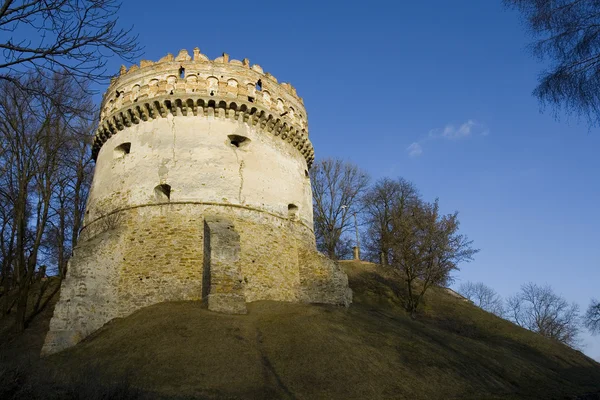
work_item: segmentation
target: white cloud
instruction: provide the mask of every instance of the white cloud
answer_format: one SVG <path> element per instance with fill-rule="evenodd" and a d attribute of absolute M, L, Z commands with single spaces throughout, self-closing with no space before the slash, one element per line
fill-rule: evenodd
<path fill-rule="evenodd" d="M 467 137 L 471 135 L 472 131 L 476 124 L 473 120 L 469 120 L 461 125 L 457 130 L 451 125 L 446 126 L 444 130 L 443 137 L 450 139 L 459 139 Z"/>
<path fill-rule="evenodd" d="M 410 157 L 416 157 L 420 156 L 423 152 L 422 147 L 419 143 L 415 142 L 408 146 L 407 150 L 409 154 Z"/>
<path fill-rule="evenodd" d="M 458 127 L 453 124 L 448 124 L 443 128 L 432 129 L 429 133 L 429 138 L 437 138 L 439 137 L 451 140 L 457 140 L 466 138 L 475 135 L 487 136 L 489 134 L 489 130 L 482 124 L 470 119 Z"/>
<path fill-rule="evenodd" d="M 423 144 L 428 141 L 440 139 L 455 140 L 467 139 L 471 136 L 488 136 L 490 133 L 489 129 L 483 124 L 471 119 L 457 126 L 451 123 L 446 124 L 446 126 L 442 128 L 437 128 L 430 130 L 427 136 L 420 140 L 411 144 L 407 149 L 410 157 L 419 157 L 423 152 Z"/>

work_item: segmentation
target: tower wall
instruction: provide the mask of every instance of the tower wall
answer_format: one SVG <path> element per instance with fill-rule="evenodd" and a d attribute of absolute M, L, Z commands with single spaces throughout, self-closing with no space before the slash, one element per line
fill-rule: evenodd
<path fill-rule="evenodd" d="M 312 226 L 312 198 L 310 180 L 307 176 L 308 165 L 304 157 L 284 140 L 277 140 L 257 127 L 237 120 L 215 116 L 175 116 L 169 113 L 165 117 L 143 122 L 126 128 L 106 141 L 98 154 L 95 173 L 86 212 L 86 224 L 120 209 L 160 203 L 154 191 L 157 186 L 167 183 L 170 187 L 170 202 L 197 202 L 224 205 L 242 205 L 278 215 L 287 218 L 292 204 L 297 210 L 298 220 L 308 227 Z M 129 149 L 129 154 L 120 154 L 118 148 L 126 143 Z M 234 139 L 245 138 L 238 148 L 230 142 Z"/>
<path fill-rule="evenodd" d="M 138 309 L 158 302 L 181 300 L 201 300 L 208 287 L 220 294 L 212 299 L 227 298 L 227 287 L 214 287 L 222 278 L 210 282 L 205 243 L 221 243 L 220 239 L 205 237 L 211 233 L 240 242 L 227 245 L 236 250 L 234 266 L 221 261 L 217 268 L 221 277 L 235 277 L 235 295 L 247 302 L 262 300 L 319 302 L 348 305 L 351 299 L 347 278 L 338 265 L 317 253 L 313 231 L 312 196 L 308 171 L 313 158 L 302 101 L 290 85 L 277 83 L 275 78 L 247 62 L 231 60 L 225 55 L 211 62 L 196 50 L 193 59 L 183 50 L 176 59 L 169 55 L 157 63 L 142 62 L 140 69 L 136 65 L 113 81 L 103 100 L 100 125 L 94 142 L 95 172 L 79 243 L 70 262 L 43 351 L 49 354 L 73 345 L 114 318 L 127 316 Z M 234 229 L 235 234 L 220 234 L 217 229 Z M 222 221 L 205 230 L 205 221 Z M 213 309 L 228 309 L 217 305 Z"/>

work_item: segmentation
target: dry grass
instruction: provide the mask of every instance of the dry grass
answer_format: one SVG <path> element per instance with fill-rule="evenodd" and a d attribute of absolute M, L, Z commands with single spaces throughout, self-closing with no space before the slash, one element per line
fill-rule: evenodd
<path fill-rule="evenodd" d="M 333 306 L 260 302 L 250 304 L 248 316 L 229 316 L 208 312 L 195 302 L 164 303 L 143 309 L 124 319 L 115 320 L 74 348 L 30 365 L 20 385 L 38 379 L 37 387 L 45 387 L 49 397 L 59 393 L 78 393 L 86 387 L 123 399 L 146 398 L 185 399 L 191 398 L 318 399 L 574 399 L 585 393 L 600 393 L 600 366 L 580 353 L 524 330 L 483 311 L 441 290 L 431 291 L 419 319 L 413 320 L 403 311 L 398 297 L 402 292 L 396 279 L 372 264 L 344 263 L 355 294 L 355 303 L 348 309 Z M 2 348 L 0 354 L 7 354 L 14 343 Z M 591 394 L 589 399 L 600 398 Z"/>

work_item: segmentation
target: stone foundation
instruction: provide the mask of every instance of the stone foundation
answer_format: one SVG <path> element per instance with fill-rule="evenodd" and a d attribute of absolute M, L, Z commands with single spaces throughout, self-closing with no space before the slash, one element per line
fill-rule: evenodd
<path fill-rule="evenodd" d="M 203 300 L 210 310 L 232 313 L 245 313 L 245 303 L 260 300 L 293 301 L 349 305 L 352 299 L 347 277 L 336 263 L 317 252 L 311 244 L 312 231 L 300 222 L 241 207 L 221 205 L 169 204 L 133 208 L 113 214 L 110 221 L 99 220 L 85 228 L 81 240 L 70 263 L 67 277 L 62 285 L 60 299 L 55 309 L 42 354 L 51 354 L 74 345 L 112 319 L 126 316 L 143 307 L 166 301 Z"/>

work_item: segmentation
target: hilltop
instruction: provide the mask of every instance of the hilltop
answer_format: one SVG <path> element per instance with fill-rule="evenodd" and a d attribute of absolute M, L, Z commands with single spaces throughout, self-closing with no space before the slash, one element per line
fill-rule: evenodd
<path fill-rule="evenodd" d="M 600 399 L 600 365 L 579 352 L 520 328 L 480 309 L 442 288 L 434 288 L 426 298 L 421 314 L 414 321 L 403 309 L 397 295 L 401 290 L 394 275 L 374 264 L 358 262 L 342 262 L 354 293 L 354 302 L 348 309 L 336 306 L 266 302 L 249 303 L 249 315 L 233 316 L 208 312 L 196 302 L 164 303 L 145 308 L 125 318 L 114 320 L 73 348 L 39 361 L 35 357 L 41 346 L 52 308 L 37 316 L 26 335 L 10 340 L 3 334 L 0 352 L 1 398 L 8 398 L 19 391 L 22 398 L 103 398 L 98 393 L 109 393 L 106 398 L 149 398 L 182 399 L 191 398 L 376 399 Z M 13 366 L 29 359 L 27 365 L 15 373 Z"/>

